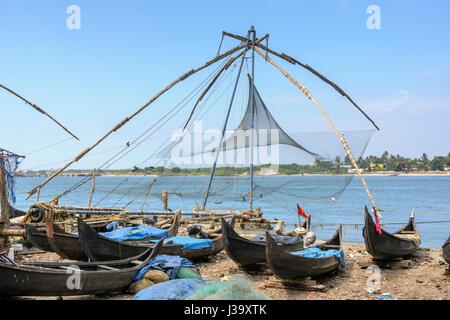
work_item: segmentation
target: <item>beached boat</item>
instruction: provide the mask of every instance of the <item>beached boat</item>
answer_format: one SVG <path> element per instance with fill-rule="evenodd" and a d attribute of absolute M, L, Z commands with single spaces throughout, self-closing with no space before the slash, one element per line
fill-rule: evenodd
<path fill-rule="evenodd" d="M 81 250 L 80 245 L 79 236 L 65 232 L 52 222 L 47 222 L 46 228 L 48 240 L 54 252 L 55 252 L 64 258 L 75 260 L 87 260 L 88 258 L 85 253 Z M 176 236 L 180 225 L 181 214 L 177 213 L 171 226 L 168 230 L 168 237 Z M 147 240 L 155 240 L 159 239 L 150 236 L 145 239 Z M 136 241 L 134 240 L 128 240 L 131 241 Z"/>
<path fill-rule="evenodd" d="M 49 252 L 53 252 L 53 249 L 50 244 L 46 233 L 45 230 L 42 230 L 30 224 L 25 224 L 26 239 L 30 244 L 31 242 L 32 246 L 38 249 Z"/>
<path fill-rule="evenodd" d="M 222 218 L 222 226 L 225 250 L 228 256 L 235 262 L 242 266 L 246 266 L 264 263 L 266 263 L 266 239 L 248 239 L 241 236 Z M 288 251 L 294 251 L 301 250 L 305 247 L 301 237 L 283 237 L 286 243 L 280 244 L 278 245 Z M 310 217 L 309 220 L 305 221 L 302 227 L 306 229 L 310 222 Z"/>
<path fill-rule="evenodd" d="M 444 244 L 442 248 L 443 248 L 443 254 L 442 254 L 445 260 L 449 265 L 450 263 L 450 235 L 449 237 L 445 243 Z"/>
<path fill-rule="evenodd" d="M 89 259 L 93 261 L 116 260 L 123 259 L 140 254 L 156 244 L 148 241 L 118 241 L 110 239 L 101 235 L 79 218 L 77 218 L 78 232 L 82 249 Z M 211 241 L 202 241 L 206 244 L 198 248 L 190 248 L 181 244 L 170 243 L 170 240 L 178 237 L 165 239 L 166 242 L 161 249 L 161 254 L 172 255 L 177 255 L 185 258 L 192 259 L 201 258 L 213 255 L 223 250 L 224 246 L 222 234 L 212 237 Z M 191 239 L 192 242 L 198 242 L 205 239 L 182 237 L 186 243 Z"/>
<path fill-rule="evenodd" d="M 117 261 L 99 262 L 62 263 L 50 262 L 17 263 L 4 261 L 0 262 L 0 273 L 2 281 L 0 281 L 0 296 L 61 296 L 80 295 L 103 294 L 123 291 L 131 284 L 134 278 L 141 268 L 146 265 L 149 261 L 157 256 L 163 244 L 161 239 L 153 248 L 149 248 L 141 254 L 131 258 Z"/>
<path fill-rule="evenodd" d="M 47 222 L 46 227 L 46 235 L 49 243 L 53 251 L 57 253 L 60 256 L 67 259 L 83 261 L 88 261 L 87 257 L 81 249 L 80 247 L 78 235 L 71 234 L 66 232 L 60 228 L 55 224 L 51 222 Z"/>
<path fill-rule="evenodd" d="M 63 258 L 83 261 L 89 259 L 80 248 L 79 236 L 64 231 L 56 224 L 51 222 L 47 222 L 45 231 L 30 224 L 25 224 L 26 234 L 26 239 L 35 247 L 41 250 L 51 252 L 55 252 Z M 172 237 L 177 234 L 180 224 L 181 214 L 176 214 L 173 222 L 171 226 L 168 230 L 168 236 Z M 157 240 L 157 238 L 149 237 L 145 239 L 151 240 L 149 239 Z"/>
<path fill-rule="evenodd" d="M 300 251 L 295 254 L 278 245 L 267 231 L 266 238 L 266 255 L 267 263 L 274 274 L 282 279 L 291 280 L 297 280 L 320 275 L 339 269 L 341 262 L 337 256 L 333 254 L 325 257 L 304 257 Z M 332 238 L 326 241 L 325 243 L 308 248 L 316 248 L 322 251 L 335 250 L 338 252 L 342 249 L 341 243 L 342 237 L 342 226 L 340 226 Z"/>
<path fill-rule="evenodd" d="M 367 252 L 376 260 L 389 260 L 396 259 L 411 255 L 419 248 L 420 242 L 420 236 L 417 228 L 414 222 L 414 212 L 412 213 L 408 222 L 404 227 L 393 233 L 389 233 L 381 228 L 381 234 L 376 230 L 376 225 L 368 211 L 367 207 L 365 207 L 365 226 L 363 232 L 364 241 Z"/>

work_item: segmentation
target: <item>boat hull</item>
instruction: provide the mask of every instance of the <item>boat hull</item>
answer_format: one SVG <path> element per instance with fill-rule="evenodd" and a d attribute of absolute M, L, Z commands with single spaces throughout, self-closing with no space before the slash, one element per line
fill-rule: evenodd
<path fill-rule="evenodd" d="M 266 255 L 267 263 L 274 274 L 281 279 L 290 280 L 301 280 L 309 277 L 313 277 L 328 273 L 333 271 L 339 269 L 340 263 L 339 259 L 335 256 L 331 256 L 322 258 L 309 258 L 291 254 L 280 246 L 276 244 L 275 240 L 267 232 L 266 237 Z M 316 247 L 322 250 L 335 249 L 341 248 L 341 237 L 342 229 L 340 226 L 334 236 L 323 244 Z"/>
<path fill-rule="evenodd" d="M 41 263 L 19 264 L 15 265 L 11 264 L 0 263 L 1 282 L 0 283 L 0 296 L 62 296 L 85 295 L 110 293 L 123 291 L 132 283 L 134 278 L 141 268 L 152 259 L 157 256 L 162 245 L 162 241 L 159 242 L 152 251 L 145 252 L 141 255 L 124 260 L 110 262 L 90 263 Z M 104 268 L 98 268 L 99 264 Z M 110 270 L 102 270 L 106 267 Z M 68 271 L 65 267 L 71 268 Z M 138 260 L 134 263 L 130 262 Z"/>
<path fill-rule="evenodd" d="M 445 260 L 449 265 L 450 263 L 450 236 L 444 244 L 442 248 L 443 248 L 443 252 L 442 255 Z"/>
<path fill-rule="evenodd" d="M 135 241 L 117 241 L 104 237 L 99 234 L 92 228 L 80 219 L 78 217 L 78 231 L 82 250 L 91 261 L 116 260 L 128 258 L 140 254 L 149 248 L 154 246 L 156 244 L 146 242 L 146 243 Z M 164 244 L 161 249 L 160 253 L 168 255 L 177 255 L 184 258 L 193 259 L 201 258 L 216 254 L 222 250 L 223 250 L 224 246 L 222 235 L 221 235 L 213 239 L 212 243 L 212 247 L 194 250 L 190 249 L 183 249 L 182 245 L 174 244 Z"/>
<path fill-rule="evenodd" d="M 363 232 L 364 241 L 367 252 L 376 260 L 393 260 L 411 255 L 420 247 L 417 243 L 411 239 L 401 239 L 382 229 L 380 235 L 376 230 L 376 225 L 365 206 L 365 226 Z M 416 231 L 417 230 L 414 223 L 414 219 L 412 216 L 407 225 L 396 232 L 398 233 L 402 230 Z"/>
<path fill-rule="evenodd" d="M 222 220 L 222 226 L 225 250 L 227 254 L 233 261 L 242 266 L 248 266 L 266 263 L 266 243 L 263 242 L 253 241 L 240 236 L 234 230 L 223 218 Z M 288 251 L 293 251 L 302 250 L 304 247 L 302 242 L 292 244 L 278 244 Z"/>

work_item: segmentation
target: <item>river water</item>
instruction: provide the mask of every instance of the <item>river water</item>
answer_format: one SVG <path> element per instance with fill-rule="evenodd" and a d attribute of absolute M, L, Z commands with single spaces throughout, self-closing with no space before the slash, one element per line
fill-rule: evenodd
<path fill-rule="evenodd" d="M 307 214 L 312 214 L 313 231 L 317 232 L 318 239 L 326 239 L 334 233 L 336 226 L 323 226 L 319 224 L 344 224 L 343 233 L 344 241 L 363 243 L 362 230 L 364 219 L 364 205 L 370 206 L 370 202 L 359 178 L 355 176 L 344 192 L 334 201 L 319 201 L 312 196 L 316 194 L 325 194 L 330 185 L 336 184 L 338 177 L 328 176 L 275 176 L 271 177 L 255 177 L 256 184 L 262 184 L 266 187 L 272 187 L 273 192 L 255 200 L 255 207 L 262 207 L 263 217 L 270 220 L 276 218 L 287 223 L 286 231 L 290 231 L 298 221 L 295 204 L 299 203 Z M 440 248 L 450 233 L 450 176 L 367 176 L 366 180 L 378 208 L 384 209 L 382 223 L 407 223 L 412 209 L 416 210 L 416 222 L 422 238 L 422 247 Z M 120 207 L 128 204 L 128 209 L 139 210 L 143 207 L 147 210 L 162 210 L 162 205 L 160 191 L 164 189 L 171 191 L 175 190 L 179 193 L 169 195 L 169 209 L 192 210 L 196 203 L 202 204 L 202 194 L 198 191 L 208 183 L 208 177 L 202 176 L 177 177 L 160 177 L 148 196 L 148 187 L 155 177 L 131 177 L 107 176 L 98 176 L 96 180 L 95 191 L 92 203 L 102 207 Z M 17 202 L 14 206 L 25 211 L 34 202 L 35 196 L 25 201 L 26 193 L 45 179 L 44 177 L 22 177 L 16 179 L 16 192 Z M 41 190 L 40 200 L 51 200 L 53 196 L 61 193 L 82 179 L 81 177 L 57 177 Z M 212 195 L 208 202 L 207 209 L 248 209 L 248 202 L 244 202 L 241 197 L 217 196 Z M 88 201 L 91 181 L 61 198 L 59 204 L 65 204 L 86 206 Z M 292 183 L 298 190 L 302 190 L 301 199 L 276 191 L 278 186 Z M 394 231 L 400 228 L 401 224 L 384 226 L 387 231 Z M 245 182 L 233 187 L 234 193 L 240 193 L 239 188 L 249 182 Z M 122 182 L 112 194 L 108 194 L 121 182 Z"/>

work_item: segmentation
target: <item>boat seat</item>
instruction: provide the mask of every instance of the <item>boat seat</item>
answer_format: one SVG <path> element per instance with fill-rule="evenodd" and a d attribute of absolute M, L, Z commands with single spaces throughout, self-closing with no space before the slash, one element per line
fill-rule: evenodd
<path fill-rule="evenodd" d="M 119 269 L 103 265 L 99 265 L 97 266 L 99 269 L 110 270 L 119 270 Z"/>

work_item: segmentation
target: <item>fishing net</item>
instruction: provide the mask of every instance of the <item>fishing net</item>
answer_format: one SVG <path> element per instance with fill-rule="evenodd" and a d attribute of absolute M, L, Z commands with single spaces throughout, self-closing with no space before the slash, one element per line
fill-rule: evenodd
<path fill-rule="evenodd" d="M 21 161 L 21 157 L 18 156 L 12 153 L 2 149 L 0 149 L 0 159 L 4 161 L 0 161 L 0 167 L 3 172 L 6 179 L 6 184 L 5 188 L 7 192 L 8 198 L 13 205 L 16 201 L 15 192 L 14 194 L 15 186 L 15 175 Z"/>
<path fill-rule="evenodd" d="M 233 279 L 227 280 L 226 281 L 214 280 L 206 282 L 205 285 L 198 287 L 196 291 L 191 295 L 184 299 L 187 300 L 270 300 L 270 298 L 260 293 L 250 281 L 243 276 L 237 276 Z"/>

